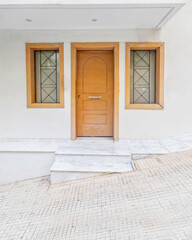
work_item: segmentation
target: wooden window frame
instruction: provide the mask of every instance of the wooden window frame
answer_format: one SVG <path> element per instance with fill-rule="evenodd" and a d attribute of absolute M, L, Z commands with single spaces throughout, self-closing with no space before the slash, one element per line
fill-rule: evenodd
<path fill-rule="evenodd" d="M 126 109 L 163 109 L 164 107 L 164 43 L 160 42 L 152 42 L 147 43 L 126 43 L 126 78 L 125 99 L 125 105 Z M 131 50 L 156 50 L 156 103 L 154 104 L 136 104 L 130 103 L 130 54 Z"/>
<path fill-rule="evenodd" d="M 30 108 L 64 108 L 64 52 L 63 54 L 64 44 L 62 43 L 26 43 L 26 64 L 27 84 L 27 107 Z M 59 64 L 60 84 L 60 103 L 36 103 L 35 100 L 35 74 L 34 55 L 34 51 L 36 51 L 37 50 L 58 50 L 59 52 L 59 58 L 60 64 Z"/>
<path fill-rule="evenodd" d="M 75 140 L 77 136 L 77 129 L 76 108 L 76 85 L 77 63 L 77 51 L 80 50 L 113 50 L 114 56 L 114 95 L 113 116 L 113 139 L 116 141 L 120 140 L 119 139 L 119 43 L 115 42 L 108 42 L 102 43 L 95 42 L 91 43 L 71 43 L 71 140 Z"/>

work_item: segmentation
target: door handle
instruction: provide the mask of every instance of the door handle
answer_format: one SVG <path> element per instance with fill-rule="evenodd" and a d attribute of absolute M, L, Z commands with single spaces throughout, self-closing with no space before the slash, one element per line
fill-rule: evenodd
<path fill-rule="evenodd" d="M 101 99 L 103 97 L 99 96 L 89 96 L 89 99 Z"/>

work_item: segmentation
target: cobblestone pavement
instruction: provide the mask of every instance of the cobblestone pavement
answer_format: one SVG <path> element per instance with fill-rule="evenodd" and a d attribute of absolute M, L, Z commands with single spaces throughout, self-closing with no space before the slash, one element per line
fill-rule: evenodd
<path fill-rule="evenodd" d="M 133 172 L 98 177 L 50 187 L 49 178 L 47 177 L 24 181 L 11 185 L 0 187 L 0 239 L 7 240 L 18 240 L 23 239 L 46 240 L 50 239 L 59 240 L 132 240 L 140 239 L 145 240 L 192 240 L 192 150 L 189 151 L 159 156 L 148 159 L 138 160 L 134 161 L 137 171 Z"/>

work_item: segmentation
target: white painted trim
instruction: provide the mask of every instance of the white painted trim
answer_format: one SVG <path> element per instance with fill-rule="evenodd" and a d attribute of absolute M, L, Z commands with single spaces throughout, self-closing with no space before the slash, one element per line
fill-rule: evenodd
<path fill-rule="evenodd" d="M 77 5 L 96 5 L 100 4 L 103 5 L 108 4 L 106 5 L 115 4 L 129 4 L 131 5 L 142 4 L 182 4 L 188 2 L 185 0 L 0 0 L 0 5 L 44 5 L 72 5 L 70 6 Z"/>

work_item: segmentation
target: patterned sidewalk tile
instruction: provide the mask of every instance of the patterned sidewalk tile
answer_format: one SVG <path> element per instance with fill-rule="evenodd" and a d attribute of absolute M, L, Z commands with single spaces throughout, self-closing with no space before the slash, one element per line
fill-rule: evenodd
<path fill-rule="evenodd" d="M 5 240 L 115 240 L 192 240 L 192 150 L 183 152 L 156 156 L 140 160 L 135 160 L 137 171 L 92 178 L 88 179 L 50 187 L 49 177 L 45 177 L 16 183 L 6 187 L 0 187 L 0 239 Z"/>

